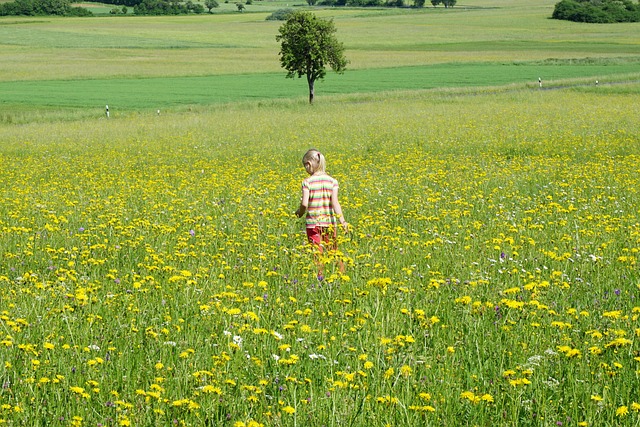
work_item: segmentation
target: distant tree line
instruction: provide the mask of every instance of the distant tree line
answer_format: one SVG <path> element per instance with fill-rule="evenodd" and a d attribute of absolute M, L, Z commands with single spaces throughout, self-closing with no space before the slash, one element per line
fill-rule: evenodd
<path fill-rule="evenodd" d="M 577 22 L 598 23 L 640 22 L 640 3 L 634 3 L 630 0 L 562 0 L 555 5 L 552 18 Z"/>
<path fill-rule="evenodd" d="M 12 2 L 0 3 L 0 16 L 43 16 L 47 15 L 68 16 L 93 16 L 92 12 L 85 8 L 71 6 L 71 0 L 16 0 Z"/>
<path fill-rule="evenodd" d="M 132 7 L 135 14 L 142 15 L 163 15 L 200 14 L 206 12 L 205 5 L 211 12 L 211 9 L 218 6 L 217 0 L 206 0 L 204 6 L 191 0 L 184 1 L 172 0 L 101 0 L 101 3 L 109 4 L 123 7 L 113 9 L 110 13 L 126 13 L 127 7 Z M 16 0 L 12 2 L 0 3 L 0 16 L 7 16 L 11 15 L 18 16 L 44 16 L 48 15 L 67 16 L 93 16 L 92 12 L 85 8 L 79 7 L 72 7 L 72 0 Z"/>
<path fill-rule="evenodd" d="M 101 0 L 101 3 L 110 4 L 116 6 L 122 6 L 122 8 L 114 8 L 110 13 L 126 13 L 128 7 L 133 9 L 136 15 L 162 15 L 201 14 L 207 10 L 211 12 L 212 8 L 218 7 L 217 0 L 206 0 L 204 7 L 200 2 L 196 3 L 192 0 L 183 1 L 175 0 Z M 12 2 L 0 3 L 0 16 L 14 15 L 35 16 L 53 15 L 64 16 L 93 16 L 92 12 L 82 7 L 71 7 L 72 0 L 16 0 Z M 309 5 L 368 7 L 376 6 L 397 7 L 413 6 L 418 7 L 424 7 L 426 0 L 306 0 Z M 446 8 L 456 5 L 456 0 L 429 0 L 434 7 L 441 4 Z M 276 16 L 267 19 L 285 20 L 286 17 Z M 244 8 L 243 3 L 237 3 L 239 12 Z M 245 0 L 246 4 L 250 4 L 251 0 Z M 577 0 L 563 0 L 563 2 L 569 1 L 573 2 Z"/>
<path fill-rule="evenodd" d="M 425 6 L 427 0 L 307 0 L 307 3 L 312 6 L 316 5 L 327 6 L 340 6 L 363 7 L 402 7 L 411 6 L 420 8 Z M 455 6 L 457 0 L 430 0 L 431 4 L 435 7 L 441 4 L 446 8 Z"/>
<path fill-rule="evenodd" d="M 442 4 L 445 8 L 454 7 L 457 1 L 455 0 L 431 0 L 431 3 L 434 7 L 440 4 Z"/>
<path fill-rule="evenodd" d="M 119 6 L 135 7 L 137 5 L 142 1 L 140 0 L 101 0 L 101 3 L 114 5 Z"/>
<path fill-rule="evenodd" d="M 200 3 L 195 3 L 191 0 L 185 2 L 169 0 L 143 0 L 138 2 L 138 4 L 134 5 L 134 13 L 138 15 L 177 15 L 194 13 L 199 14 L 206 12 L 204 6 Z"/>
<path fill-rule="evenodd" d="M 101 3 L 110 4 L 118 6 L 132 7 L 136 15 L 178 15 L 194 13 L 198 14 L 206 12 L 204 6 L 200 3 L 195 3 L 191 0 L 184 1 L 172 0 L 100 0 Z"/>

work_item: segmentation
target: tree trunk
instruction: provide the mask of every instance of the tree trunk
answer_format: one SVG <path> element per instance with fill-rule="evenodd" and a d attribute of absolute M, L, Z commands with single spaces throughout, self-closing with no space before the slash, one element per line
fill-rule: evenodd
<path fill-rule="evenodd" d="M 309 94 L 309 103 L 312 104 L 313 104 L 314 96 L 314 79 L 310 78 L 308 78 Z"/>

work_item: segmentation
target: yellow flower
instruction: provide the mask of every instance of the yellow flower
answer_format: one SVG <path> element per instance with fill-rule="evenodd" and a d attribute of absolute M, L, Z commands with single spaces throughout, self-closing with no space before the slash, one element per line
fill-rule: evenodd
<path fill-rule="evenodd" d="M 611 318 L 616 319 L 620 317 L 622 313 L 622 311 L 618 310 L 614 311 L 605 312 L 603 313 L 603 317 Z"/>
<path fill-rule="evenodd" d="M 203 387 L 202 390 L 205 393 L 213 393 L 219 395 L 223 394 L 221 388 L 213 386 L 214 385 L 207 385 Z"/>
<path fill-rule="evenodd" d="M 422 392 L 421 394 L 420 392 L 418 396 L 422 399 L 426 401 L 429 401 L 431 398 L 431 394 L 429 393 Z"/>
<path fill-rule="evenodd" d="M 400 372 L 402 376 L 406 378 L 407 377 L 411 376 L 412 372 L 412 368 L 411 367 L 407 365 L 404 365 L 400 368 Z"/>
<path fill-rule="evenodd" d="M 629 411 L 629 408 L 626 406 L 619 406 L 621 407 L 617 408 L 616 413 L 617 416 L 622 417 L 627 415 Z"/>
<path fill-rule="evenodd" d="M 394 374 L 394 370 L 391 366 L 391 368 L 387 369 L 384 374 L 384 378 L 387 379 L 391 378 Z"/>
<path fill-rule="evenodd" d="M 486 402 L 488 403 L 492 403 L 494 402 L 494 398 L 489 394 L 484 394 L 483 396 L 482 394 L 481 400 Z"/>
<path fill-rule="evenodd" d="M 290 406 L 287 406 L 282 409 L 285 413 L 290 415 L 295 413 L 296 412 L 295 408 L 294 408 Z"/>

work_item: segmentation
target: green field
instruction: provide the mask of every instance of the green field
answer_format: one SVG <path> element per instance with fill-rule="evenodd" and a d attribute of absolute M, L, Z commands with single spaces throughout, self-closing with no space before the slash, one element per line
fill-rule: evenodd
<path fill-rule="evenodd" d="M 105 16 L 85 19 L 4 17 L 0 21 L 0 111 L 5 118 L 13 110 L 57 107 L 98 110 L 108 104 L 120 111 L 171 109 L 240 101 L 306 97 L 305 81 L 285 79 L 278 60 L 278 47 L 275 37 L 280 22 L 265 21 L 265 9 L 275 9 L 288 3 L 259 1 L 247 7 L 247 13 L 222 13 L 177 17 Z M 524 2 L 486 3 L 475 0 L 447 11 L 443 8 L 405 9 L 317 9 L 319 15 L 334 20 L 350 63 L 345 76 L 330 75 L 318 86 L 318 96 L 402 90 L 513 85 L 523 88 L 543 78 L 546 84 L 574 79 L 583 82 L 637 80 L 640 61 L 640 45 L 637 40 L 638 24 L 597 25 L 568 23 L 549 19 L 554 3 L 548 2 L 531 7 Z"/>
<path fill-rule="evenodd" d="M 640 87 L 638 25 L 581 25 L 550 20 L 552 2 L 476 1 L 447 10 L 318 9 L 318 14 L 334 19 L 351 64 L 348 72 L 318 83 L 316 103 L 308 106 L 303 80 L 286 80 L 277 60 L 276 23 L 265 21 L 260 8 L 281 7 L 283 3 L 260 2 L 242 14 L 227 10 L 212 15 L 182 17 L 0 18 L 0 426 L 270 426 L 640 426 L 640 123 L 637 110 Z M 319 281 L 314 253 L 306 243 L 303 222 L 292 215 L 299 203 L 303 153 L 312 146 L 324 151 L 330 173 L 340 181 L 340 199 L 351 232 L 339 234 L 339 247 L 320 257 L 326 275 Z"/>
<path fill-rule="evenodd" d="M 159 109 L 163 111 L 181 106 L 206 105 L 222 103 L 280 98 L 300 99 L 307 92 L 306 79 L 284 80 L 282 73 L 265 74 L 223 75 L 200 77 L 175 77 L 132 79 L 108 79 L 40 81 L 36 84 L 31 81 L 0 83 L 0 90 L 6 103 L 17 105 L 26 99 L 33 100 L 43 107 L 57 107 L 94 109 L 108 103 L 112 111 L 122 111 Z M 638 68 L 638 62 L 617 64 L 597 64 L 575 65 L 551 63 L 525 64 L 445 64 L 369 70 L 358 70 L 339 76 L 331 75 L 318 85 L 318 90 L 325 96 L 329 95 L 434 89 L 513 85 L 519 88 L 537 85 L 538 76 L 551 80 L 550 86 L 562 84 L 562 80 L 583 79 L 582 84 L 592 84 L 598 79 L 603 84 L 617 82 L 617 76 L 632 75 Z"/>

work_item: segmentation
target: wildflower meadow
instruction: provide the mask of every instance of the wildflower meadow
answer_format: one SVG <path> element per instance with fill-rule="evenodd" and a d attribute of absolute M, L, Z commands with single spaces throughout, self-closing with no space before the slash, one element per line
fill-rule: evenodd
<path fill-rule="evenodd" d="M 47 123 L 2 128 L 0 212 L 0 425 L 81 426 L 257 426 L 542 425 L 596 426 L 640 424 L 639 347 L 640 156 L 636 85 L 603 86 L 545 91 L 533 89 L 480 93 L 429 92 L 370 99 L 337 98 L 311 107 L 286 103 L 168 114 Z M 340 233 L 339 250 L 325 254 L 326 276 L 320 281 L 301 221 L 294 217 L 304 172 L 299 159 L 311 146 L 324 150 L 329 172 L 340 181 L 341 201 L 351 233 Z M 343 274 L 335 268 L 337 258 L 348 266 Z"/>

